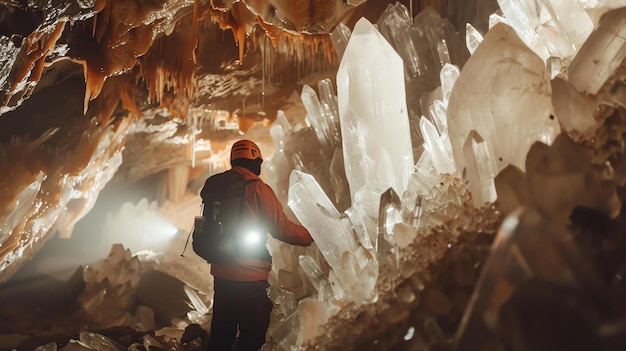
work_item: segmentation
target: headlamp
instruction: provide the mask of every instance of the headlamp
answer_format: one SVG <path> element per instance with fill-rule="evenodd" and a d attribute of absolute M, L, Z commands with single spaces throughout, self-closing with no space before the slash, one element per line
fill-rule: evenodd
<path fill-rule="evenodd" d="M 243 241 L 246 245 L 251 246 L 258 244 L 261 240 L 261 235 L 256 231 L 251 231 L 247 233 L 243 236 Z"/>

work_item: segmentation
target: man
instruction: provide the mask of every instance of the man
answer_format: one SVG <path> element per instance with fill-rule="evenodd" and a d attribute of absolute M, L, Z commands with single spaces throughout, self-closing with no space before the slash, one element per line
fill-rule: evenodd
<path fill-rule="evenodd" d="M 239 329 L 238 351 L 256 351 L 264 344 L 273 306 L 267 295 L 266 290 L 269 286 L 267 280 L 271 267 L 271 257 L 266 247 L 267 233 L 279 240 L 293 245 L 308 246 L 313 242 L 311 236 L 306 228 L 289 220 L 285 215 L 281 204 L 270 187 L 259 178 L 263 161 L 260 148 L 251 140 L 240 140 L 232 145 L 230 161 L 232 168 L 225 172 L 208 178 L 201 192 L 201 196 L 205 205 L 205 216 L 216 209 L 212 209 L 213 200 L 215 193 L 226 187 L 224 182 L 216 179 L 226 179 L 231 176 L 244 181 L 242 198 L 238 216 L 237 233 L 244 233 L 246 244 L 236 250 L 233 258 L 225 263 L 212 263 L 211 273 L 214 277 L 214 300 L 209 351 L 230 351 Z M 263 235 L 254 236 L 252 228 Z"/>

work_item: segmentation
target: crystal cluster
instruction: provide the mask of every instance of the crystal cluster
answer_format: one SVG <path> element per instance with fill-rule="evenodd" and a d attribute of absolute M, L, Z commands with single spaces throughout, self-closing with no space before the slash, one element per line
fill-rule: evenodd
<path fill-rule="evenodd" d="M 361 18 L 352 29 L 340 24 L 330 36 L 341 60 L 334 91 L 331 79 L 322 79 L 316 87 L 304 84 L 300 96 L 306 112 L 306 125 L 292 125 L 281 110 L 269 131 L 277 148 L 265 173 L 289 214 L 309 229 L 315 241 L 311 248 L 296 248 L 269 240 L 274 262 L 268 294 L 275 305 L 265 350 L 420 350 L 424 349 L 485 350 L 621 350 L 626 332 L 624 325 L 625 224 L 626 145 L 625 43 L 626 17 L 624 1 L 498 0 L 499 10 L 480 22 L 465 24 L 465 39 L 432 9 L 424 9 L 413 18 L 402 4 L 390 5 L 375 24 Z M 133 317 L 119 311 L 128 308 L 140 266 L 117 246 L 112 256 L 97 269 L 102 272 L 86 271 L 82 306 L 103 325 L 119 323 L 150 328 L 149 311 Z M 210 309 L 186 286 L 185 293 L 193 307 L 184 318 L 169 320 L 174 326 L 203 323 Z M 119 345 L 96 333 L 84 332 L 66 348 L 120 349 Z M 135 348 L 201 349 L 199 338 L 185 346 L 146 336 Z M 19 190 L 20 201 L 31 201 L 32 193 L 45 184 L 28 178 Z M 130 274 L 110 275 L 113 265 Z M 24 211 L 18 201 L 14 211 Z M 165 327 L 156 334 L 170 334 Z"/>
<path fill-rule="evenodd" d="M 56 128 L 48 130 L 38 140 L 30 141 L 15 138 L 9 145 L 3 145 L 0 151 L 0 164 L 8 170 L 0 182 L 2 184 L 0 210 L 3 220 L 0 224 L 0 256 L 4 258 L 0 263 L 0 281 L 9 277 L 18 266 L 15 262 L 24 260 L 25 253 L 41 246 L 48 231 L 57 231 L 61 237 L 66 238 L 70 236 L 76 222 L 92 209 L 99 193 L 115 174 L 122 162 L 122 148 L 130 123 L 121 121 L 101 128 L 97 123 L 85 120 L 77 123 L 73 128 L 85 127 L 82 136 L 66 143 L 58 143 L 58 140 L 76 132 L 70 129 Z M 69 148 L 75 148 L 78 152 L 68 154 Z"/>
<path fill-rule="evenodd" d="M 607 126 L 624 123 L 623 71 L 623 9 L 598 16 L 616 4 L 552 1 L 532 2 L 512 0 L 499 2 L 501 10 L 489 17 L 489 30 L 482 34 L 468 23 L 464 48 L 453 27 L 428 8 L 412 19 L 402 4 L 390 5 L 375 26 L 362 18 L 351 31 L 340 26 L 331 36 L 342 60 L 337 75 L 338 109 L 332 120 L 340 123 L 342 149 L 346 187 L 327 187 L 321 171 L 307 172 L 295 135 L 311 128 L 322 146 L 328 140 L 329 128 L 323 121 L 310 121 L 307 128 L 272 134 L 281 159 L 296 159 L 287 184 L 287 170 L 272 161 L 272 169 L 282 180 L 273 185 L 280 192 L 288 188 L 288 205 L 300 222 L 309 229 L 322 256 L 300 255 L 299 262 L 314 295 L 296 294 L 297 310 L 293 306 L 271 338 L 279 348 L 340 350 L 347 345 L 384 350 L 402 345 L 417 349 L 435 345 L 471 350 L 478 337 L 485 341 L 483 349 L 497 349 L 502 342 L 517 350 L 522 335 L 538 338 L 527 329 L 511 324 L 524 320 L 518 302 L 536 296 L 527 283 L 539 277 L 571 294 L 587 284 L 598 291 L 607 289 L 569 234 L 578 229 L 573 214 L 583 209 L 612 218 L 619 216 L 623 199 L 618 190 L 623 183 L 623 135 Z M 318 113 L 307 107 L 307 120 L 328 114 L 317 105 Z M 333 165 L 338 153 L 320 152 L 327 160 L 322 165 Z M 342 193 L 351 203 L 336 207 Z M 307 87 L 305 99 L 314 101 L 314 93 Z M 599 77 L 600 83 L 592 88 L 590 77 Z M 622 145 L 606 149 L 611 141 Z M 499 334 L 505 325 L 509 334 Z"/>
<path fill-rule="evenodd" d="M 83 315 L 87 330 L 103 330 L 115 327 L 128 327 L 140 332 L 146 332 L 166 326 L 179 324 L 185 326 L 191 323 L 205 323 L 210 309 L 195 289 L 166 273 L 152 269 L 154 258 L 150 259 L 139 255 L 132 255 L 130 250 L 119 244 L 113 244 L 108 256 L 92 266 L 87 266 L 83 274 L 84 288 L 79 297 L 80 309 L 79 313 Z"/>

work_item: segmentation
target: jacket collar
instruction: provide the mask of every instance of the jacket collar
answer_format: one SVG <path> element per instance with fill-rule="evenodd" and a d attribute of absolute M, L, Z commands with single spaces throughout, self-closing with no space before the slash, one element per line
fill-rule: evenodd
<path fill-rule="evenodd" d="M 243 179 L 247 181 L 250 180 L 261 180 L 261 178 L 248 169 L 244 167 L 238 166 L 234 166 L 236 167 L 232 167 L 232 170 L 242 175 Z"/>

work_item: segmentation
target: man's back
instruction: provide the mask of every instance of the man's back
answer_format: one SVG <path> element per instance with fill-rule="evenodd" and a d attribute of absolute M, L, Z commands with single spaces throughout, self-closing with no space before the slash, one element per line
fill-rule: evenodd
<path fill-rule="evenodd" d="M 237 231 L 242 244 L 235 260 L 224 263 L 215 263 L 211 265 L 211 273 L 214 277 L 214 301 L 209 350 L 230 350 L 239 331 L 238 351 L 257 351 L 264 343 L 273 305 L 267 295 L 266 290 L 269 286 L 267 280 L 271 267 L 271 258 L 266 247 L 267 233 L 282 241 L 295 245 L 308 246 L 313 242 L 307 229 L 289 220 L 285 215 L 281 204 L 271 188 L 259 178 L 263 160 L 258 145 L 249 140 L 240 140 L 233 144 L 231 151 L 231 170 L 227 171 L 236 173 L 244 179 L 243 199 L 240 209 Z M 206 207 L 205 214 L 209 215 L 212 200 L 210 190 L 213 186 L 208 180 L 201 192 Z"/>

